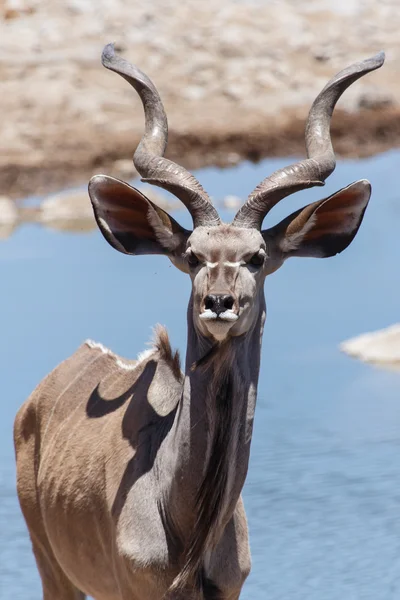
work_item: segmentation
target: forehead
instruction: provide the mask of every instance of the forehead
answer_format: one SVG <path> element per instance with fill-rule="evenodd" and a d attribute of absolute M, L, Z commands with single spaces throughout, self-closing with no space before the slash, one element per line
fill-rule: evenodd
<path fill-rule="evenodd" d="M 223 224 L 215 227 L 199 227 L 194 230 L 188 240 L 188 246 L 195 252 L 202 253 L 211 259 L 210 255 L 219 256 L 228 254 L 238 256 L 247 254 L 251 252 L 255 253 L 262 247 L 266 247 L 262 235 L 255 229 L 249 229 L 234 227 L 230 225 Z"/>

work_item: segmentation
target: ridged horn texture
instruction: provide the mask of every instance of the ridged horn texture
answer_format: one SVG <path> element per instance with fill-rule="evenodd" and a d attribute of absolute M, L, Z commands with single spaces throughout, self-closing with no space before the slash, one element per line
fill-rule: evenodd
<path fill-rule="evenodd" d="M 233 225 L 240 227 L 261 229 L 262 223 L 267 213 L 282 199 L 295 192 L 315 186 L 322 186 L 326 180 L 335 168 L 336 162 L 330 135 L 330 125 L 332 113 L 338 100 L 346 89 L 362 76 L 381 67 L 385 59 L 385 52 L 380 52 L 373 57 L 354 64 L 343 70 L 330 80 L 315 100 L 310 110 L 306 125 L 305 136 L 307 159 L 276 171 L 260 183 L 250 195 L 247 201 L 240 209 L 234 218 Z"/>
<path fill-rule="evenodd" d="M 150 79 L 136 67 L 114 53 L 114 44 L 108 44 L 104 49 L 102 55 L 102 64 L 108 69 L 122 76 L 137 92 L 142 102 L 145 115 L 145 132 L 134 154 L 133 162 L 143 181 L 164 188 L 179 198 L 189 211 L 193 219 L 194 227 L 220 225 L 220 218 L 209 197 L 195 177 L 184 168 L 163 157 L 167 145 L 168 133 L 168 126 L 166 114 L 159 93 Z"/>

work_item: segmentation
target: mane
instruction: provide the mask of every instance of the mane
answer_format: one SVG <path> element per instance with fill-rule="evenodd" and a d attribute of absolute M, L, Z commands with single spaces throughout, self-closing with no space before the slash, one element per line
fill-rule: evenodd
<path fill-rule="evenodd" d="M 84 345 L 92 349 L 98 350 L 102 353 L 111 357 L 122 370 L 132 370 L 136 369 L 138 365 L 146 361 L 157 352 L 159 356 L 170 368 L 175 378 L 180 381 L 182 378 L 179 350 L 173 351 L 170 342 L 167 330 L 164 326 L 157 324 L 154 328 L 153 337 L 149 345 L 151 347 L 139 353 L 136 360 L 128 360 L 121 357 L 102 344 L 89 339 L 85 340 Z"/>
<path fill-rule="evenodd" d="M 181 380 L 183 375 L 181 370 L 180 355 L 178 350 L 174 351 L 172 350 L 167 330 L 164 326 L 157 324 L 154 329 L 154 333 L 153 337 L 152 346 L 158 351 L 160 358 L 168 364 L 177 380 Z"/>

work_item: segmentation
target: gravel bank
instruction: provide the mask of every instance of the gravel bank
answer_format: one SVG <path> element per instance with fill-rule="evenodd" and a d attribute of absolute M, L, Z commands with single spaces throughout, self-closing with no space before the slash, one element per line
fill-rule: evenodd
<path fill-rule="evenodd" d="M 303 133 L 304 121 L 311 102 L 330 76 L 352 62 L 369 56 L 382 49 L 388 53 L 384 68 L 355 84 L 341 101 L 333 125 L 334 146 L 341 155 L 365 155 L 381 151 L 400 142 L 400 13 L 397 0 L 336 0 L 334 11 L 329 0 L 281 0 L 277 1 L 187 0 L 183 3 L 164 0 L 145 2 L 113 0 L 67 0 L 61 3 L 48 0 L 0 0 L 0 107 L 1 111 L 0 160 L 0 193 L 15 197 L 75 184 L 103 168 L 115 176 L 131 175 L 124 159 L 129 158 L 142 132 L 144 115 L 136 95 L 123 80 L 101 67 L 99 58 L 104 44 L 112 40 L 129 60 L 138 64 L 156 82 L 165 103 L 170 123 L 169 156 L 192 168 L 210 164 L 232 164 L 245 157 L 255 160 L 267 155 L 303 153 Z"/>

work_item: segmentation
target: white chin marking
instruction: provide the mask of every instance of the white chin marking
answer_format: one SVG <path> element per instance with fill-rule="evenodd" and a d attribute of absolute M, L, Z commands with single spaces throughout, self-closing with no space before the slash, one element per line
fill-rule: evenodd
<path fill-rule="evenodd" d="M 199 316 L 199 318 L 205 321 L 213 321 L 218 319 L 218 322 L 228 321 L 230 322 L 238 320 L 238 315 L 231 310 L 230 309 L 225 311 L 218 316 L 217 314 L 209 309 L 204 310 Z"/>
<path fill-rule="evenodd" d="M 242 263 L 239 261 L 240 262 L 235 262 L 225 261 L 223 264 L 225 265 L 223 266 L 235 268 L 241 266 Z"/>

